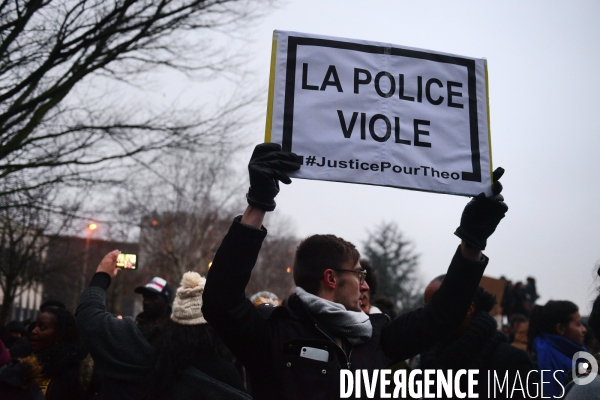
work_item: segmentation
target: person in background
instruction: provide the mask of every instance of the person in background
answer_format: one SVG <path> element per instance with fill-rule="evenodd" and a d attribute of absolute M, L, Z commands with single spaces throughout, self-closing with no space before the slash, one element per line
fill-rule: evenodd
<path fill-rule="evenodd" d="M 10 348 L 12 359 L 24 358 L 32 354 L 32 350 L 30 342 L 31 334 L 36 326 L 36 320 L 32 321 L 28 321 L 25 325 L 27 326 L 26 330 L 18 340 Z M 39 308 L 39 312 L 42 313 L 46 312 L 48 308 L 59 308 L 66 309 L 65 305 L 60 301 L 51 299 L 43 302 L 42 303 Z"/>
<path fill-rule="evenodd" d="M 589 353 L 594 354 L 600 354 L 600 341 L 597 336 L 595 331 L 589 324 L 589 320 L 590 316 L 586 317 L 582 317 L 582 322 L 586 328 L 586 332 L 584 341 L 584 345 Z"/>
<path fill-rule="evenodd" d="M 361 301 L 362 302 L 361 307 L 363 311 L 367 314 L 382 314 L 382 311 L 378 307 L 374 305 L 373 301 L 376 295 L 378 286 L 377 277 L 373 268 L 370 262 L 365 259 L 361 259 L 360 263 L 362 267 L 367 273 L 365 280 L 369 288 L 364 294 L 364 296 Z"/>
<path fill-rule="evenodd" d="M 0 340 L 0 367 L 1 367 L 7 364 L 10 360 L 10 354 L 8 350 L 5 346 L 2 340 Z"/>
<path fill-rule="evenodd" d="M 379 309 L 382 313 L 388 316 L 390 320 L 395 319 L 398 315 L 395 304 L 392 300 L 387 297 L 383 296 L 378 296 L 372 301 L 373 305 Z"/>
<path fill-rule="evenodd" d="M 520 349 L 527 352 L 528 344 L 528 340 L 529 318 L 522 314 L 513 314 L 509 320 L 510 328 L 510 334 L 509 338 L 511 345 Z"/>
<path fill-rule="evenodd" d="M 48 308 L 59 308 L 66 309 L 66 307 L 64 303 L 58 300 L 52 299 L 50 299 L 45 301 L 40 305 L 40 309 L 39 307 L 41 313 L 45 312 Z"/>
<path fill-rule="evenodd" d="M 203 293 L 206 279 L 195 272 L 186 272 L 183 277 L 180 286 L 177 290 L 170 320 L 166 322 L 161 335 L 155 346 L 156 361 L 153 370 L 150 375 L 150 397 L 154 399 L 193 399 L 197 390 L 203 390 L 203 382 L 195 379 L 195 375 L 200 371 L 211 377 L 236 389 L 244 391 L 242 379 L 232 363 L 232 357 L 228 350 L 204 318 L 201 310 Z"/>
<path fill-rule="evenodd" d="M 590 382 L 584 385 L 578 385 L 573 382 L 569 383 L 565 389 L 566 393 L 565 400 L 600 400 L 600 375 L 596 375 L 596 377 Z M 600 340 L 600 293 L 593 303 L 592 310 L 589 317 L 588 322 L 591 331 L 599 342 Z M 592 354 L 600 365 L 600 353 Z M 580 378 L 585 378 L 585 376 L 580 376 Z M 600 276 L 600 269 L 598 273 Z"/>
<path fill-rule="evenodd" d="M 22 338 L 26 334 L 26 330 L 24 326 L 19 320 L 14 320 L 9 322 L 6 326 L 7 336 L 4 340 L 6 348 L 10 348 Z"/>
<path fill-rule="evenodd" d="M 273 310 L 278 306 L 281 305 L 281 301 L 279 300 L 278 296 L 271 292 L 267 291 L 260 291 L 251 296 L 250 300 L 259 312 L 264 318 L 268 318 Z M 238 365 L 238 369 L 243 368 L 241 365 Z M 246 376 L 245 371 L 241 374 Z"/>
<path fill-rule="evenodd" d="M 517 282 L 513 289 L 513 294 L 515 302 L 515 307 L 514 305 L 513 313 L 517 314 L 521 314 L 527 316 L 529 316 L 531 309 L 525 291 L 525 285 L 521 282 Z"/>
<path fill-rule="evenodd" d="M 30 342 L 31 331 L 35 328 L 35 322 L 31 323 L 26 330 L 24 326 L 21 322 L 15 320 L 10 322 L 7 326 L 7 334 L 11 335 L 5 340 L 5 344 L 8 349 L 13 360 L 30 356 L 32 354 L 32 350 Z"/>
<path fill-rule="evenodd" d="M 107 400 L 156 398 L 181 400 L 192 399 L 249 399 L 248 395 L 202 372 L 196 366 L 210 363 L 214 354 L 219 352 L 213 348 L 215 342 L 210 330 L 205 324 L 201 310 L 204 280 L 194 273 L 185 276 L 171 317 L 166 320 L 159 334 L 151 344 L 131 317 L 118 318 L 108 311 L 105 304 L 106 292 L 119 270 L 115 265 L 119 251 L 115 250 L 105 256 L 98 267 L 87 289 L 82 293 L 76 314 L 76 321 L 83 340 L 104 379 L 99 399 Z M 222 372 L 218 361 L 208 368 L 217 373 Z"/>
<path fill-rule="evenodd" d="M 271 292 L 267 291 L 260 291 L 251 296 L 250 300 L 256 308 L 257 307 L 263 304 L 274 306 L 280 306 L 281 302 L 278 297 L 278 296 Z"/>
<path fill-rule="evenodd" d="M 0 399 L 5 400 L 44 400 L 44 395 L 41 390 L 39 385 L 43 383 L 40 374 L 41 368 L 37 362 L 30 359 L 21 361 L 17 360 L 10 360 L 5 363 L 2 362 L 8 357 L 8 352 L 5 348 L 6 354 L 0 357 Z M 3 343 L 0 340 L 0 348 Z"/>
<path fill-rule="evenodd" d="M 268 291 L 261 291 L 256 293 L 249 298 L 250 300 L 257 310 L 265 319 L 269 317 L 276 307 L 281 305 L 281 302 L 276 294 Z M 233 360 L 234 365 L 242 378 L 245 391 L 251 394 L 252 392 L 252 387 L 250 379 L 244 366 L 238 359 L 234 357 Z"/>
<path fill-rule="evenodd" d="M 572 357 L 577 352 L 587 350 L 583 345 L 586 329 L 582 323 L 578 307 L 574 303 L 565 300 L 559 301 L 550 300 L 544 306 L 536 305 L 531 311 L 528 335 L 530 354 L 540 373 L 541 383 L 544 396 L 555 396 L 559 398 L 564 395 L 564 388 L 566 379 L 572 368 Z M 553 373 L 542 372 L 549 370 Z"/>
<path fill-rule="evenodd" d="M 506 315 L 509 319 L 514 312 L 516 301 L 514 293 L 514 286 L 513 282 L 509 280 L 508 281 L 506 277 L 502 276 L 499 279 L 505 282 L 504 292 L 503 295 L 501 305 L 503 311 L 503 315 Z"/>
<path fill-rule="evenodd" d="M 461 325 L 429 350 L 421 354 L 420 367 L 424 369 L 449 370 L 455 371 L 466 369 L 474 369 L 479 370 L 479 381 L 475 391 L 482 398 L 486 398 L 488 391 L 492 386 L 492 382 L 488 381 L 488 373 L 496 373 L 501 380 L 507 377 L 511 387 L 518 375 L 525 386 L 528 381 L 530 385 L 529 392 L 524 393 L 517 391 L 513 393 L 509 389 L 496 393 L 495 398 L 513 398 L 518 399 L 529 398 L 526 393 L 535 393 L 535 386 L 536 379 L 527 379 L 530 372 L 537 379 L 537 373 L 532 362 L 525 352 L 514 347 L 509 344 L 506 335 L 497 329 L 497 321 L 489 314 L 496 302 L 495 297 L 480 286 L 476 292 L 468 311 Z M 430 303 L 437 293 L 446 275 L 441 275 L 432 280 L 425 289 L 424 296 L 425 305 Z M 466 393 L 466 381 L 461 379 L 461 384 Z"/>
<path fill-rule="evenodd" d="M 82 344 L 77 330 L 74 316 L 67 309 L 55 308 L 47 308 L 45 312 L 39 314 L 36 324 L 31 336 L 31 345 L 33 353 L 29 360 L 23 362 L 38 363 L 41 367 L 41 390 L 47 400 L 58 400 L 65 399 L 82 400 L 93 399 L 99 388 L 100 382 L 98 376 L 93 374 L 93 362 Z"/>
<path fill-rule="evenodd" d="M 145 320 L 152 322 L 158 321 L 165 322 L 167 321 L 172 311 L 171 304 L 173 293 L 171 286 L 163 278 L 155 277 L 144 286 L 139 286 L 135 288 L 134 292 L 143 296 L 143 311 Z"/>
<path fill-rule="evenodd" d="M 524 288 L 525 293 L 527 301 L 529 305 L 529 309 L 533 308 L 536 302 L 539 297 L 539 295 L 537 292 L 536 282 L 535 278 L 534 278 L 530 276 L 526 278 L 526 282 L 527 282 Z"/>
<path fill-rule="evenodd" d="M 143 295 L 143 310 L 136 318 L 137 323 L 148 337 L 154 337 L 162 327 L 169 319 L 172 310 L 171 305 L 173 291 L 170 285 L 162 278 L 158 277 L 154 277 L 151 281 L 144 286 L 135 287 L 135 293 Z"/>

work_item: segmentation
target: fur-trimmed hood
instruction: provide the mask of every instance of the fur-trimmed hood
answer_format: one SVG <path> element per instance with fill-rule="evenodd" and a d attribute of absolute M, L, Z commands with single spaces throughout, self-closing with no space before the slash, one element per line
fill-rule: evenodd
<path fill-rule="evenodd" d="M 31 356 L 11 361 L 3 367 L 0 373 L 0 382 L 7 384 L 14 387 L 25 389 L 34 384 L 38 386 L 43 383 L 42 372 L 42 366 L 38 359 L 32 355 Z"/>

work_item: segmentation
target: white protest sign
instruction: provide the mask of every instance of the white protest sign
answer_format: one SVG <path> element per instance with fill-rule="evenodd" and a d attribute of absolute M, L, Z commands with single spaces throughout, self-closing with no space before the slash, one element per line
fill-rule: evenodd
<path fill-rule="evenodd" d="M 304 158 L 302 168 L 291 176 L 301 178 L 378 185 L 469 196 L 481 193 L 491 194 L 491 146 L 488 127 L 487 72 L 485 60 L 374 42 L 327 37 L 293 32 L 275 31 L 274 35 L 266 135 L 266 141 L 280 143 L 284 151 L 292 151 Z"/>

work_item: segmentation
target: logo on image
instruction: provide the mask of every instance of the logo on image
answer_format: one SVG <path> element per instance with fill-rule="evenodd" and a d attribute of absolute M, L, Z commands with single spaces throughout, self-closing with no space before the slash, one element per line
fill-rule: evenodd
<path fill-rule="evenodd" d="M 581 351 L 574 354 L 572 360 L 573 366 L 572 371 L 572 375 L 574 383 L 578 385 L 586 385 L 590 383 L 595 379 L 598 374 L 598 363 L 594 357 L 589 353 Z"/>

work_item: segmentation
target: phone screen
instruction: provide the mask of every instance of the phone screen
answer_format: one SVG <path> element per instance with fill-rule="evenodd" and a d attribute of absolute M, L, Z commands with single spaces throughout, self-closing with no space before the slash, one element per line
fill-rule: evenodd
<path fill-rule="evenodd" d="M 137 256 L 136 254 L 132 254 L 120 253 L 117 258 L 116 267 L 119 268 L 126 269 L 135 270 L 137 265 Z"/>

